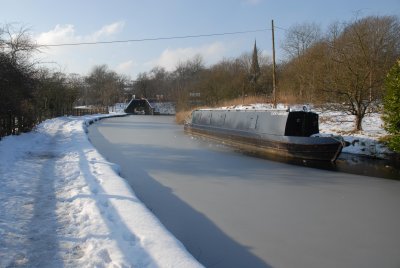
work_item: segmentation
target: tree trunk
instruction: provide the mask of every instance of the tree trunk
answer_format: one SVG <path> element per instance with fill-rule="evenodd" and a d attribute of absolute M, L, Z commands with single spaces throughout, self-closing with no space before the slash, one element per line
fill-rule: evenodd
<path fill-rule="evenodd" d="M 357 131 L 361 131 L 362 129 L 362 124 L 363 116 L 361 114 L 357 114 L 356 116 L 356 120 L 355 129 Z"/>

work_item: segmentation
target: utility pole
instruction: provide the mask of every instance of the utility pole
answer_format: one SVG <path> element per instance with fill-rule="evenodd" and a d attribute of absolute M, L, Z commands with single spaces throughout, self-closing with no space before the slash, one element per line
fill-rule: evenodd
<path fill-rule="evenodd" d="M 272 40 L 273 58 L 273 93 L 273 107 L 275 108 L 277 107 L 276 92 L 276 71 L 275 54 L 275 48 L 274 31 L 274 22 L 272 19 Z"/>

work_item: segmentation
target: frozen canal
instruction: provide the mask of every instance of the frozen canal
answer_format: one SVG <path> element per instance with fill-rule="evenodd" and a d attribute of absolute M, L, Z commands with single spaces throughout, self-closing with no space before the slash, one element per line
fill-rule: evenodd
<path fill-rule="evenodd" d="M 121 166 L 121 174 L 129 183 L 137 195 L 160 220 L 205 267 L 283 267 L 287 268 L 338 267 L 400 267 L 400 181 L 381 179 L 290 165 L 246 156 L 219 145 L 185 135 L 182 127 L 174 124 L 174 117 L 158 116 L 130 116 L 103 120 L 89 127 L 89 136 L 92 142 L 107 159 Z"/>

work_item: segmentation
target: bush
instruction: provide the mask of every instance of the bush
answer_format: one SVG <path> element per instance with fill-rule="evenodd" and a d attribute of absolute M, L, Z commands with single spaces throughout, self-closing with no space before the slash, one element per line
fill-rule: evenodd
<path fill-rule="evenodd" d="M 384 98 L 384 111 L 383 118 L 385 130 L 390 134 L 388 141 L 388 146 L 393 150 L 400 153 L 400 58 L 396 64 L 392 67 L 387 76 L 385 82 L 386 94 Z"/>
<path fill-rule="evenodd" d="M 187 120 L 188 121 L 191 115 L 192 110 L 186 110 L 182 111 L 176 112 L 175 119 L 176 123 L 180 124 L 184 124 Z"/>

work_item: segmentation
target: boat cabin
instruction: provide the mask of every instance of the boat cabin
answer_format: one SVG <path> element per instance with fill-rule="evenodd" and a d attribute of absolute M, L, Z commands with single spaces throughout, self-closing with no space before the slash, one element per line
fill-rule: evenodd
<path fill-rule="evenodd" d="M 318 114 L 306 111 L 269 110 L 214 110 L 195 110 L 192 114 L 192 124 L 205 126 L 216 127 L 226 129 L 238 130 L 255 133 L 271 135 L 308 137 L 319 132 L 318 118 Z"/>

